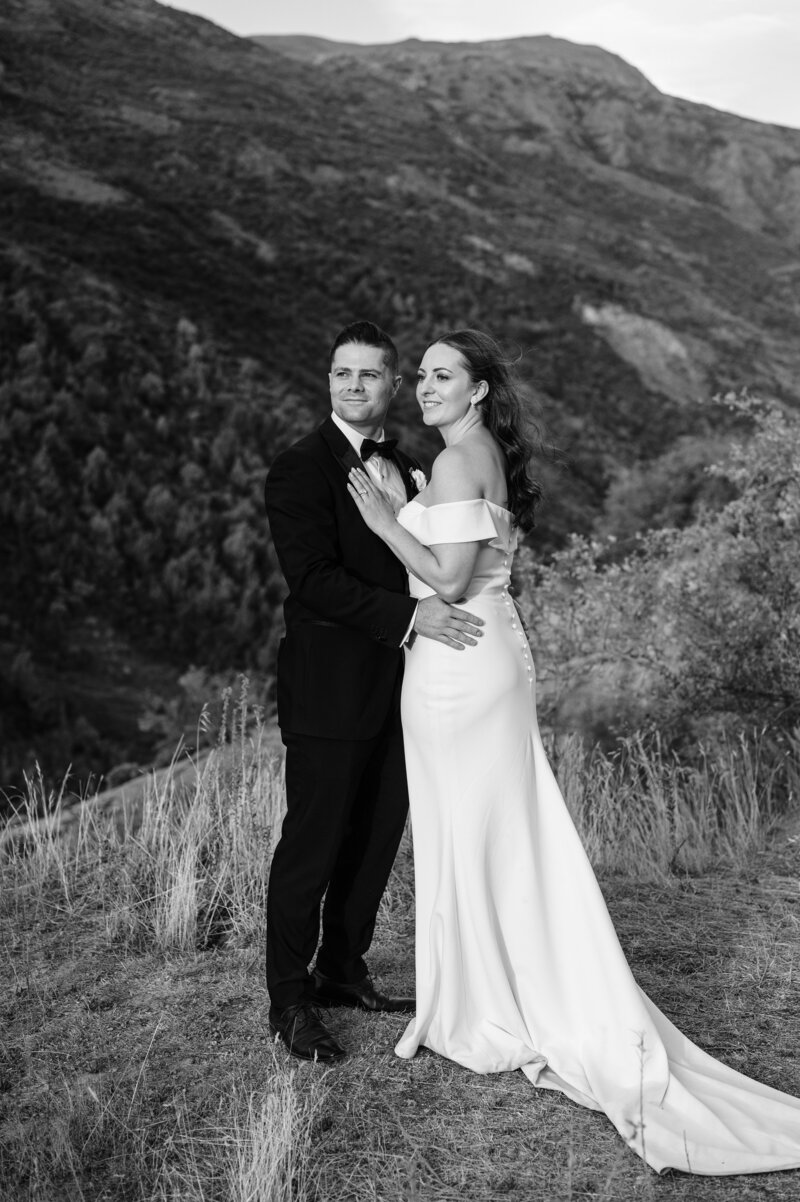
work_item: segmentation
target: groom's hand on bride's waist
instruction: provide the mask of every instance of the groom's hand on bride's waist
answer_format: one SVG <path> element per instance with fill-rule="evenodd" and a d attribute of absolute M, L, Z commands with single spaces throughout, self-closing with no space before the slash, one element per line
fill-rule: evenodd
<path fill-rule="evenodd" d="M 418 604 L 413 629 L 414 634 L 433 639 L 458 650 L 475 645 L 482 634 L 481 627 L 485 624 L 481 618 L 446 602 L 437 596 L 432 596 L 421 600 Z"/>

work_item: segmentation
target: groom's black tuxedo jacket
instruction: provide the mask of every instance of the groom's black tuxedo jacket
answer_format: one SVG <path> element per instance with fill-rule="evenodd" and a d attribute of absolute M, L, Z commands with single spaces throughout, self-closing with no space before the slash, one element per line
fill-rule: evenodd
<path fill-rule="evenodd" d="M 355 451 L 331 418 L 276 458 L 266 479 L 265 500 L 273 541 L 290 592 L 284 605 L 286 633 L 278 651 L 278 719 L 282 732 L 336 739 L 369 739 L 377 734 L 398 702 L 402 667 L 401 644 L 412 619 L 416 603 L 408 595 L 406 570 L 381 540 L 365 525 L 347 489 L 348 470 L 362 464 Z M 410 473 L 418 464 L 398 450 L 394 457 L 410 499 L 417 491 Z"/>

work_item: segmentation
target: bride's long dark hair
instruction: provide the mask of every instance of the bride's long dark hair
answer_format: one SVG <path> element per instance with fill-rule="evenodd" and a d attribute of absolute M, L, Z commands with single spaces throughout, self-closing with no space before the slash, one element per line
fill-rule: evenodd
<path fill-rule="evenodd" d="M 483 380 L 488 384 L 488 395 L 478 404 L 485 424 L 500 446 L 505 458 L 509 508 L 517 525 L 525 532 L 533 527 L 535 508 L 542 495 L 541 485 L 532 476 L 532 462 L 538 440 L 531 422 L 526 417 L 519 384 L 513 366 L 513 362 L 490 335 L 474 329 L 463 329 L 444 333 L 429 345 L 444 343 L 459 352 L 474 385 Z"/>

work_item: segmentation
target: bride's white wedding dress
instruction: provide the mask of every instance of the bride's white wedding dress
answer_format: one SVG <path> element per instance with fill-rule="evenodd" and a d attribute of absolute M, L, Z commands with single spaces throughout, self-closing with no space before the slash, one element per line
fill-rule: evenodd
<path fill-rule="evenodd" d="M 620 946 L 601 893 L 546 758 L 537 726 L 534 667 L 527 640 L 508 592 L 509 571 L 516 540 L 509 511 L 483 499 L 425 507 L 416 499 L 401 509 L 397 520 L 423 544 L 482 541 L 464 606 L 485 620 L 483 638 L 460 653 L 430 639 L 417 639 L 407 653 L 402 705 L 413 832 L 416 884 L 416 1012 L 395 1050 L 410 1059 L 421 1045 L 480 1073 L 520 1069 L 537 1085 L 560 1090 L 578 1103 L 604 1112 L 630 1146 L 656 1170 L 671 1168 L 705 1174 L 746 1173 L 800 1167 L 800 1100 L 749 1079 L 712 1058 L 681 1034 L 636 984 Z M 411 594 L 422 598 L 434 591 L 412 576 Z"/>

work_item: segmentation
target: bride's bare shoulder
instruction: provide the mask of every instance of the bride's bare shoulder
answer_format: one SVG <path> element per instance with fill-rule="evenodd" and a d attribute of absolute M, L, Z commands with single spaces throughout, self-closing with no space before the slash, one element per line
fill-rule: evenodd
<path fill-rule="evenodd" d="M 438 502 L 476 499 L 491 495 L 494 490 L 493 483 L 494 467 L 491 447 L 465 441 L 442 449 L 433 464 L 429 487 L 432 491 L 432 498 Z"/>
<path fill-rule="evenodd" d="M 463 443 L 444 448 L 433 462 L 428 489 L 436 501 L 441 502 L 473 499 L 482 495 L 475 469 L 474 457 L 464 450 Z"/>

